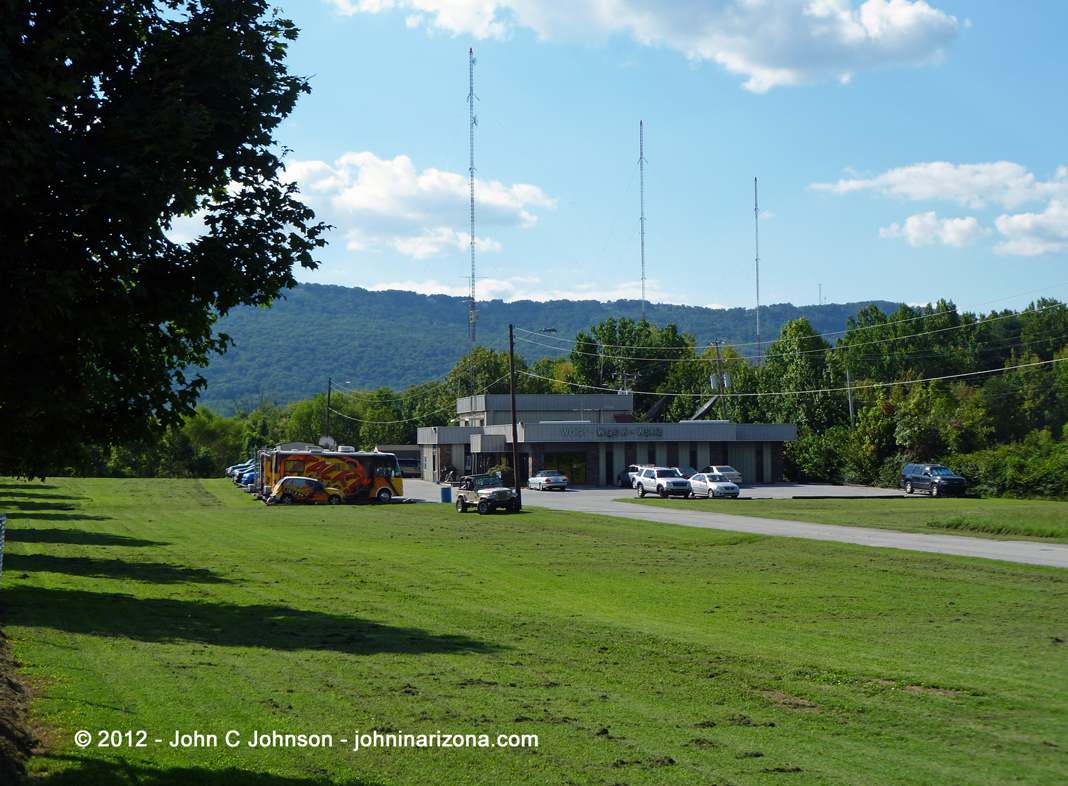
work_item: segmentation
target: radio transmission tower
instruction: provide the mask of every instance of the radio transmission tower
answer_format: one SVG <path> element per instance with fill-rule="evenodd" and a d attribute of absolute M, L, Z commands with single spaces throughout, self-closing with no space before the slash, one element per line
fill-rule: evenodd
<path fill-rule="evenodd" d="M 474 176 L 475 172 L 474 161 L 474 129 L 477 125 L 477 117 L 474 113 L 474 106 L 475 96 L 473 88 L 473 68 L 477 61 L 473 55 L 473 49 L 469 49 L 469 94 L 468 98 L 470 122 L 470 167 L 469 171 L 470 191 L 470 240 L 471 266 L 469 300 L 470 341 L 471 349 L 474 349 L 476 338 L 476 325 L 477 315 L 476 304 L 475 235 L 475 213 Z"/>
<path fill-rule="evenodd" d="M 754 176 L 754 202 L 755 236 L 756 254 L 755 258 L 756 278 L 756 321 L 757 355 L 757 367 L 761 362 L 760 316 L 759 307 L 759 216 L 757 196 L 757 178 Z"/>
<path fill-rule="evenodd" d="M 645 266 L 644 233 L 645 222 L 644 209 L 644 164 L 643 141 L 643 121 L 640 121 L 639 127 L 640 141 L 640 156 L 639 160 L 640 174 L 640 182 L 641 216 L 640 220 L 641 238 L 641 274 L 642 296 L 642 320 L 646 319 L 646 275 Z"/>

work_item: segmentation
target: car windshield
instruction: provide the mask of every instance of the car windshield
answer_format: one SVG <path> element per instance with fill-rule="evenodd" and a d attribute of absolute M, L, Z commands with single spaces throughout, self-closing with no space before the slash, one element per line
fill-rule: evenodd
<path fill-rule="evenodd" d="M 727 480 L 723 475 L 717 474 L 710 474 L 707 479 L 711 482 L 726 482 Z"/>
<path fill-rule="evenodd" d="M 681 475 L 674 467 L 669 469 L 660 469 L 656 470 L 656 477 L 681 477 Z"/>
<path fill-rule="evenodd" d="M 544 471 L 538 474 L 544 477 L 551 477 L 562 476 L 563 473 L 555 470 L 547 470 L 549 471 Z"/>
<path fill-rule="evenodd" d="M 937 466 L 939 467 L 931 467 L 931 474 L 935 476 L 951 476 L 954 474 L 949 468 L 943 467 Z"/>

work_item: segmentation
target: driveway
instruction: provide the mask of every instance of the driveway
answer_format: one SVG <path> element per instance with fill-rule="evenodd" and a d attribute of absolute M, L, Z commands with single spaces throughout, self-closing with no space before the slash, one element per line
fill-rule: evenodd
<path fill-rule="evenodd" d="M 867 546 L 992 559 L 1019 563 L 1068 568 L 1068 545 L 1025 541 L 1007 541 L 951 535 L 913 533 L 733 515 L 726 513 L 669 509 L 616 501 L 635 493 L 628 489 L 589 487 L 578 487 L 562 492 L 523 491 L 524 506 L 588 513 L 685 526 L 768 535 L 850 543 Z M 776 484 L 742 488 L 742 497 L 774 499 L 833 497 L 873 497 L 902 496 L 903 492 L 890 489 L 803 484 Z M 440 503 L 441 486 L 424 481 L 405 479 L 405 489 L 410 498 Z M 726 508 L 734 502 L 723 500 Z"/>

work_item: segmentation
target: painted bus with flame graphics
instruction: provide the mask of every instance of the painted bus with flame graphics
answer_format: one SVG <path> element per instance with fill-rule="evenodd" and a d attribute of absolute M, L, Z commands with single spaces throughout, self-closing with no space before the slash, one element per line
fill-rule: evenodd
<path fill-rule="evenodd" d="M 404 496 L 401 470 L 395 454 L 387 453 L 347 451 L 326 451 L 317 447 L 300 450 L 264 450 L 259 453 L 259 483 L 264 490 L 269 490 L 284 477 L 295 476 L 319 479 L 324 485 L 342 488 L 346 502 L 371 502 L 384 504 Z"/>

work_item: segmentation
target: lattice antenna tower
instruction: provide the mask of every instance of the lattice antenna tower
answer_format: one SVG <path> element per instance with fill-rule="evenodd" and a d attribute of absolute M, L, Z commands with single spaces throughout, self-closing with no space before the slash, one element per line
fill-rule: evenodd
<path fill-rule="evenodd" d="M 759 298 L 759 217 L 757 193 L 757 178 L 754 176 L 754 208 L 755 230 L 755 246 L 756 250 L 755 259 L 756 281 L 756 322 L 757 366 L 761 363 L 760 313 L 759 309 L 760 305 Z"/>
<path fill-rule="evenodd" d="M 640 121 L 639 127 L 640 149 L 639 168 L 640 166 L 640 188 L 641 210 L 640 224 L 641 236 L 641 276 L 642 298 L 642 320 L 646 319 L 646 277 L 645 260 L 644 237 L 645 222 L 644 207 L 644 164 L 645 162 L 643 149 L 643 121 Z"/>
<path fill-rule="evenodd" d="M 476 306 L 475 231 L 475 188 L 474 179 L 475 175 L 474 158 L 474 129 L 477 125 L 477 117 L 474 112 L 474 102 L 476 98 L 473 88 L 473 69 L 477 61 L 473 54 L 473 47 L 469 51 L 469 94 L 468 99 L 470 124 L 470 163 L 469 174 L 470 196 L 470 240 L 471 266 L 469 296 L 470 316 L 469 314 L 471 350 L 475 347 L 477 312 Z"/>

